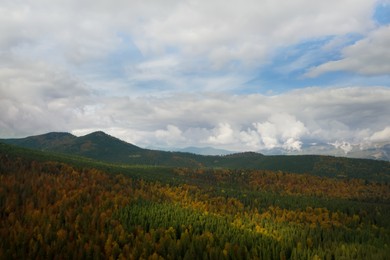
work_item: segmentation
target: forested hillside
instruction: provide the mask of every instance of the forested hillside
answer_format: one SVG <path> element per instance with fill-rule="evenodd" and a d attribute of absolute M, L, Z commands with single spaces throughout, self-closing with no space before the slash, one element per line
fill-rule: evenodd
<path fill-rule="evenodd" d="M 390 183 L 350 178 L 342 179 L 257 169 L 238 169 L 135 167 L 116 166 L 73 157 L 65 157 L 0 145 L 0 259 L 51 259 L 55 258 L 112 259 L 270 259 L 387 259 L 390 254 Z"/>
<path fill-rule="evenodd" d="M 188 153 L 163 151 L 144 149 L 128 143 L 99 131 L 84 136 L 78 137 L 72 135 L 68 133 L 51 133 L 18 139 L 2 139 L 0 142 L 11 144 L 42 151 L 65 154 L 73 156 L 79 156 L 112 164 L 141 165 L 172 167 L 203 168 L 255 169 L 263 169 L 267 170 L 300 173 L 307 173 L 313 175 L 342 178 L 358 178 L 369 180 L 385 181 L 390 182 L 390 162 L 386 161 L 379 161 L 363 159 L 356 159 L 326 156 L 310 155 L 304 155 L 288 156 L 284 155 L 274 156 L 266 156 L 260 153 L 250 152 L 239 153 L 221 156 L 205 156 Z"/>

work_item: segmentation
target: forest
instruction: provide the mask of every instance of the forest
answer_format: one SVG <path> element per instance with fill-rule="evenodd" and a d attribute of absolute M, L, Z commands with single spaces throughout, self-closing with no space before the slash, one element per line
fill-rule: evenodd
<path fill-rule="evenodd" d="M 319 176 L 308 173 L 299 173 L 258 169 L 236 169 L 208 167 L 191 168 L 113 165 L 79 157 L 61 156 L 0 144 L 0 259 L 388 259 L 390 252 L 390 183 L 377 179 Z"/>

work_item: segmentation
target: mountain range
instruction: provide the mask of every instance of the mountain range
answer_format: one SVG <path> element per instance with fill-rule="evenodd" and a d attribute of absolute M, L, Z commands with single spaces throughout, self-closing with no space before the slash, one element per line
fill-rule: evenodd
<path fill-rule="evenodd" d="M 303 145 L 300 150 L 291 150 L 280 148 L 267 149 L 259 150 L 256 152 L 266 155 L 328 155 L 332 156 L 352 158 L 369 159 L 390 161 L 390 143 L 383 142 L 385 143 L 377 143 L 369 147 L 365 147 L 360 145 L 354 145 L 348 144 L 347 148 L 328 143 L 315 143 Z M 236 152 L 223 149 L 219 149 L 211 147 L 186 147 L 182 148 L 170 149 L 171 151 L 186 152 L 203 155 L 226 155 L 236 153 Z"/>
<path fill-rule="evenodd" d="M 365 178 L 363 176 L 375 175 L 377 179 L 386 176 L 386 180 L 390 175 L 390 162 L 362 159 L 352 159 L 348 158 L 318 155 L 264 155 L 260 153 L 251 152 L 237 153 L 225 155 L 210 155 L 206 156 L 187 152 L 173 152 L 145 149 L 123 141 L 107 134 L 101 131 L 97 131 L 84 136 L 77 137 L 69 133 L 59 132 L 55 132 L 23 138 L 11 139 L 0 139 L 0 142 L 51 153 L 58 153 L 84 157 L 96 160 L 110 163 L 130 165 L 142 165 L 176 167 L 205 168 L 257 169 L 277 171 L 303 173 L 310 173 L 321 176 L 346 177 L 344 176 Z"/>
<path fill-rule="evenodd" d="M 340 157 L 367 159 L 390 161 L 390 142 L 383 142 L 371 143 L 370 145 L 352 144 L 346 142 L 334 143 L 327 143 L 309 142 L 302 143 L 302 147 L 298 150 L 293 150 L 285 149 L 281 147 L 269 149 L 265 149 L 257 150 L 256 152 L 266 155 L 326 155 Z M 181 148 L 173 148 L 155 147 L 151 146 L 150 149 L 154 149 L 167 151 L 184 152 L 202 155 L 225 155 L 237 153 L 236 151 L 215 148 L 213 147 L 197 147 L 193 146 Z"/>
<path fill-rule="evenodd" d="M 114 163 L 144 165 L 183 166 L 191 166 L 189 167 L 199 166 L 198 162 L 193 160 L 193 158 L 200 158 L 203 156 L 187 153 L 171 152 L 147 149 L 144 149 L 109 135 L 101 131 L 97 131 L 80 137 L 75 136 L 69 133 L 61 132 L 55 132 L 23 138 L 9 139 L 0 139 L 0 142 L 43 151 L 68 154 L 90 158 L 96 160 Z"/>
<path fill-rule="evenodd" d="M 326 143 L 315 143 L 307 144 L 302 146 L 301 150 L 296 150 L 292 151 L 281 148 L 277 148 L 265 150 L 258 151 L 266 155 L 315 155 L 328 155 L 342 157 L 368 159 L 381 160 L 390 161 L 390 143 L 384 142 L 380 143 L 377 143 L 368 147 L 365 147 L 361 145 L 355 145 L 347 143 L 336 144 Z"/>
<path fill-rule="evenodd" d="M 237 153 L 237 152 L 224 149 L 222 149 L 206 146 L 208 147 L 204 147 L 188 146 L 190 147 L 178 148 L 166 148 L 154 147 L 150 147 L 150 149 L 154 149 L 166 151 L 189 153 L 208 156 L 209 155 L 215 156 L 226 155 Z"/>
<path fill-rule="evenodd" d="M 292 150 L 281 148 L 263 149 L 255 151 L 265 155 L 326 155 L 340 157 L 367 159 L 390 161 L 390 143 L 386 142 L 379 142 L 368 146 L 351 144 L 347 143 L 336 144 L 328 143 L 309 143 L 303 144 L 300 150 Z M 227 155 L 237 153 L 236 151 L 215 148 L 213 147 L 197 147 L 193 146 L 181 148 L 175 148 L 153 147 L 153 146 L 149 149 L 154 149 L 166 151 L 184 152 L 202 155 Z"/>

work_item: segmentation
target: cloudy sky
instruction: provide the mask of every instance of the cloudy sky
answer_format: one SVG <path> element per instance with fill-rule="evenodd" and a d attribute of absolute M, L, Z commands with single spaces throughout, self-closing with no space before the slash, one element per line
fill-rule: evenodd
<path fill-rule="evenodd" d="M 98 129 L 142 147 L 165 147 L 210 146 L 238 151 L 280 148 L 298 151 L 305 143 L 361 144 L 367 146 L 377 142 L 390 142 L 390 0 L 329 0 L 325 1 L 301 0 L 288 1 L 276 0 L 149 0 L 33 0 L 3 0 L 0 4 L 0 138 L 21 137 L 55 131 L 66 131 L 80 136 Z"/>

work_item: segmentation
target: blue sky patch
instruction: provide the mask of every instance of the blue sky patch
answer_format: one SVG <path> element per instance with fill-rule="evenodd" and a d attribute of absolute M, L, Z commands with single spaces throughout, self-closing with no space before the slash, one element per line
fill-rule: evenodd
<path fill-rule="evenodd" d="M 383 4 L 378 5 L 376 9 L 375 8 L 374 16 L 373 16 L 376 22 L 381 25 L 385 25 L 390 24 L 390 4 L 383 3 Z"/>
<path fill-rule="evenodd" d="M 316 86 L 325 86 L 337 84 L 343 84 L 348 78 L 353 77 L 350 73 L 342 72 L 337 72 L 327 73 L 314 78 L 305 77 L 304 74 L 311 68 L 327 62 L 342 59 L 342 52 L 343 48 L 361 39 L 360 35 L 352 34 L 340 37 L 331 36 L 304 42 L 277 50 L 273 58 L 271 63 L 258 69 L 258 73 L 250 80 L 245 85 L 246 92 L 267 92 L 271 91 L 278 93 L 288 91 L 292 89 Z"/>

